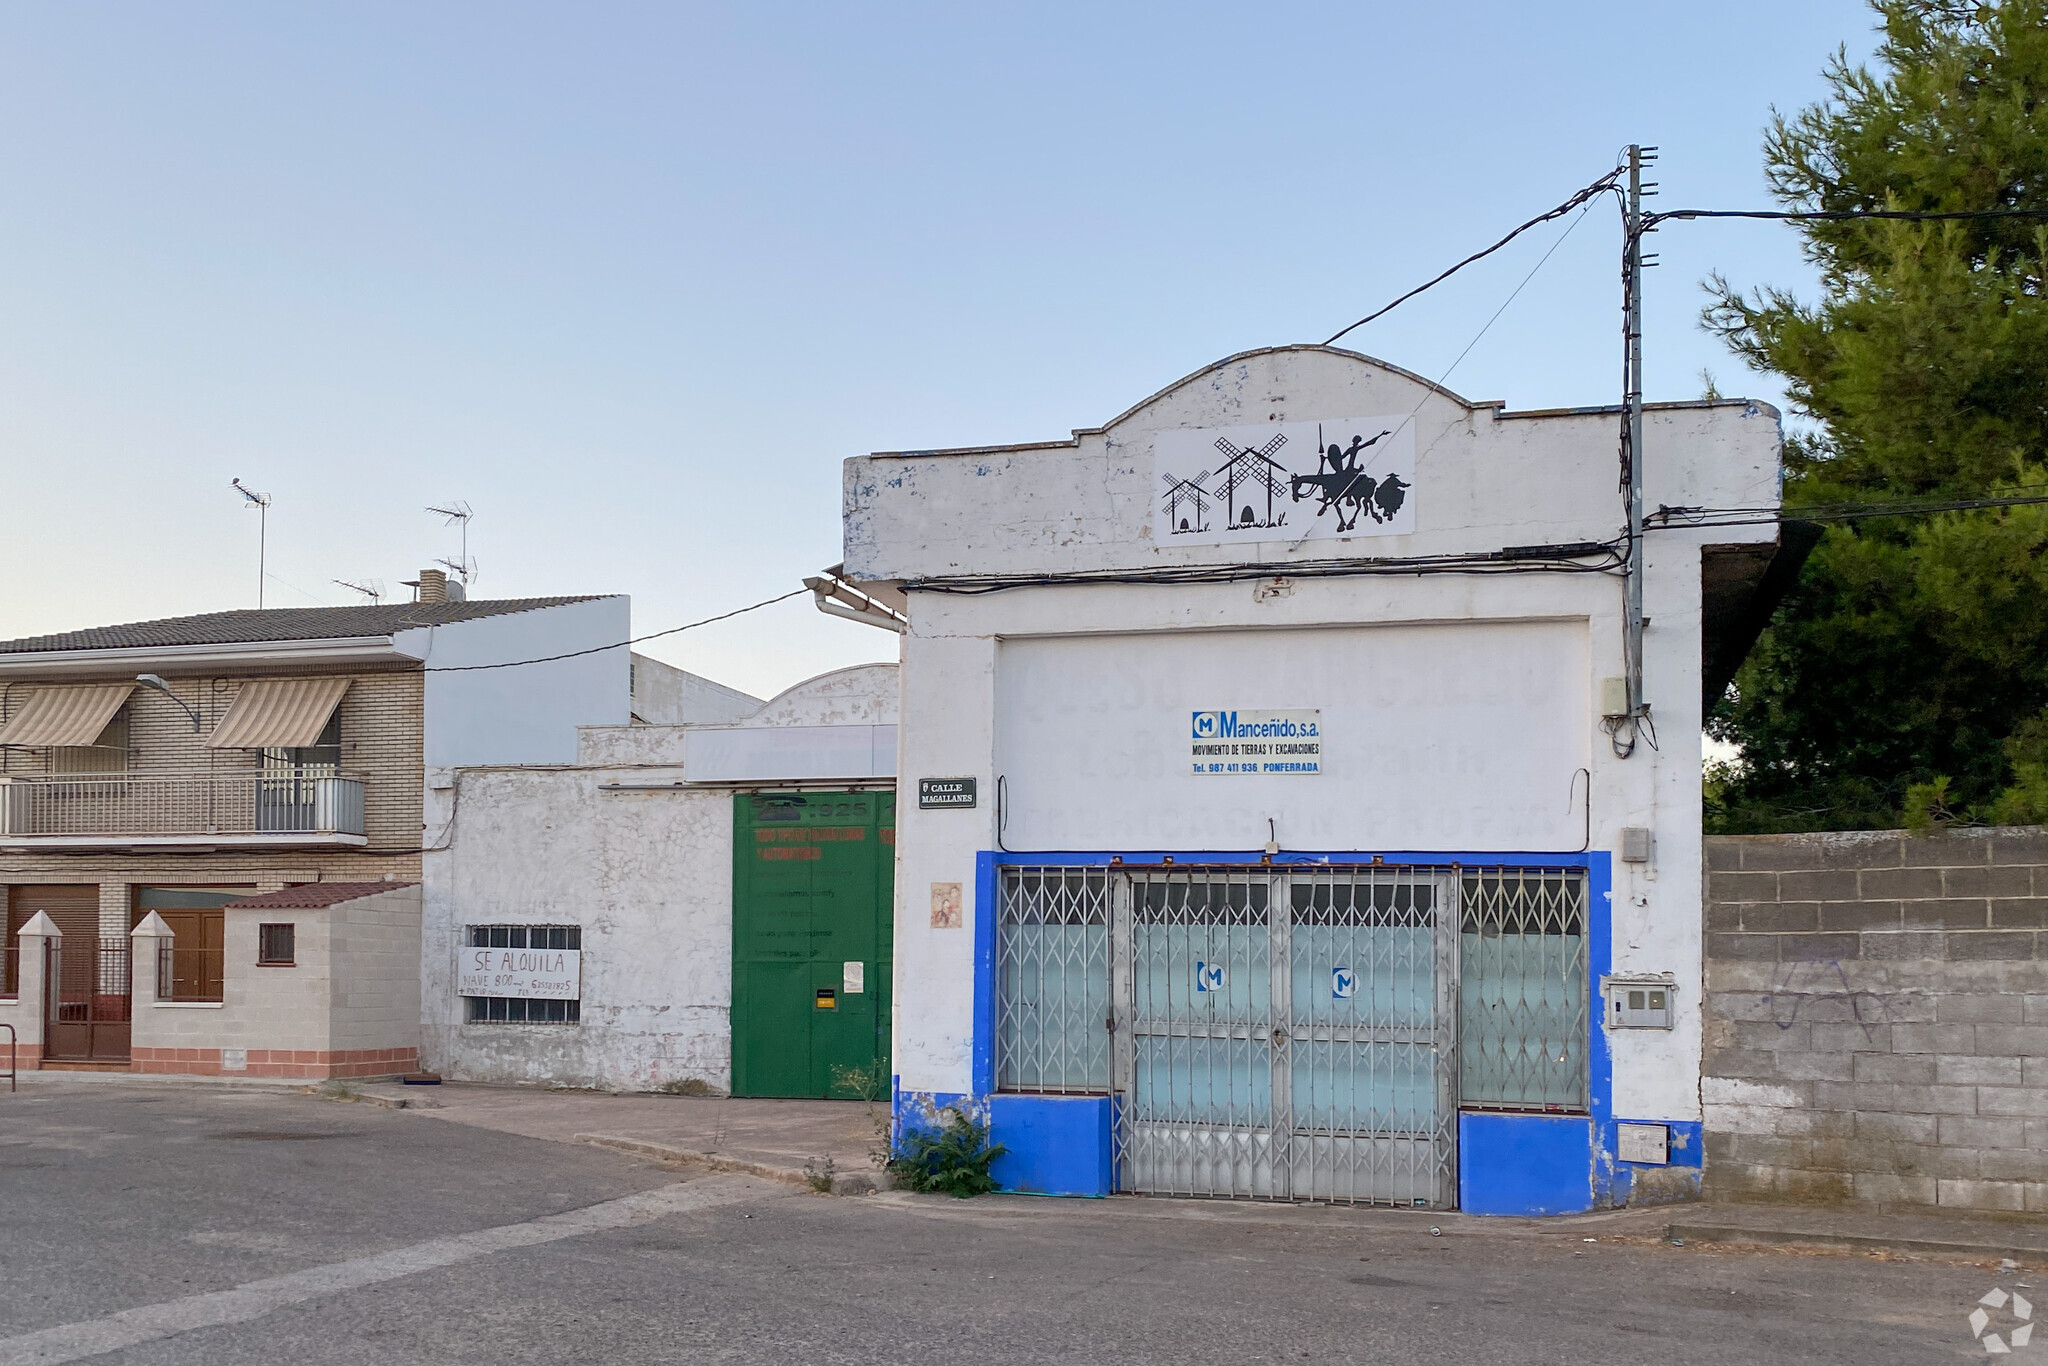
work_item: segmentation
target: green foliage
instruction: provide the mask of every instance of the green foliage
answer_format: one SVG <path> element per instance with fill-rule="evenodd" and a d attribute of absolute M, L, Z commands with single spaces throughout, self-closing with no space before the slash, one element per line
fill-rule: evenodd
<path fill-rule="evenodd" d="M 1907 820 L 2040 819 L 2048 804 L 2048 743 L 2021 738 L 2048 705 L 2048 513 L 2036 506 L 1831 524 L 1788 600 L 1710 719 L 1710 732 L 1741 747 L 1741 763 L 1708 776 L 1709 826 L 1729 832 L 1881 827 Z M 1821 298 L 1805 302 L 1774 288 L 1744 294 L 1715 277 L 1706 322 L 1751 367 L 1779 375 L 1809 426 L 1787 442 L 1786 510 L 1823 503 L 1977 497 L 2048 484 L 2048 228 L 2039 220 L 2008 218 L 1940 223 L 1875 221 L 1802 224 L 1807 255 L 1822 276 Z M 1802 210 L 2048 208 L 2048 0 L 1962 5 L 1946 0 L 1872 0 L 1884 32 L 1875 71 L 1834 59 L 1828 101 L 1773 121 L 1765 145 L 1768 180 L 1781 203 Z"/>
<path fill-rule="evenodd" d="M 945 1126 L 938 1130 L 910 1129 L 905 1132 L 888 1167 L 900 1184 L 910 1190 L 929 1193 L 944 1192 L 960 1198 L 991 1192 L 997 1187 L 989 1171 L 992 1161 L 1007 1151 L 1002 1145 L 988 1145 L 989 1128 L 952 1110 Z"/>
<path fill-rule="evenodd" d="M 2048 711 L 2043 711 L 2022 724 L 2004 746 L 2014 779 L 1991 804 L 1987 817 L 1992 824 L 2029 824 L 2048 823 Z"/>
<path fill-rule="evenodd" d="M 833 1093 L 860 1100 L 873 1136 L 867 1151 L 868 1160 L 877 1168 L 887 1167 L 891 1158 L 889 1139 L 891 1122 L 889 1113 L 880 1103 L 889 1095 L 891 1076 L 886 1059 L 878 1058 L 863 1066 L 833 1064 L 830 1068 Z"/>
<path fill-rule="evenodd" d="M 1944 830 L 1957 821 L 1957 814 L 1950 804 L 1951 780 L 1944 775 L 1927 782 L 1911 784 L 1907 789 L 1903 812 L 1903 828 L 1921 833 Z"/>

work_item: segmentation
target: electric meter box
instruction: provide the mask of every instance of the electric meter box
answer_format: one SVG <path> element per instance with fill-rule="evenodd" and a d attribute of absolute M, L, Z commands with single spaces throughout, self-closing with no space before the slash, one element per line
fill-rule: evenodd
<path fill-rule="evenodd" d="M 1610 979 L 1605 983 L 1606 1023 L 1611 1028 L 1672 1029 L 1674 1016 L 1674 986 L 1667 978 Z"/>
<path fill-rule="evenodd" d="M 1669 1165 L 1670 1131 L 1667 1125 L 1659 1124 L 1622 1122 L 1617 1127 L 1617 1156 L 1621 1161 L 1649 1165 Z"/>

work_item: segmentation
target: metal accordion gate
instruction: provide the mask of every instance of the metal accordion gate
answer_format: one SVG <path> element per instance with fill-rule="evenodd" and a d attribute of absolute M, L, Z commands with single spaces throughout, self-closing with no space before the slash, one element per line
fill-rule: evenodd
<path fill-rule="evenodd" d="M 999 1089 L 1049 1093 L 1113 1093 L 1118 1097 L 1118 1188 L 1136 1192 L 1445 1207 L 1455 1203 L 1457 1183 L 1459 877 L 1452 869 L 1374 866 L 1006 869 L 998 909 L 996 1044 Z"/>

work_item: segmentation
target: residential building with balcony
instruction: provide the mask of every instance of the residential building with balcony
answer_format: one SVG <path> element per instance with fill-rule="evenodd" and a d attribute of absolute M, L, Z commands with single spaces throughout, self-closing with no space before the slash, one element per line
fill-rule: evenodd
<path fill-rule="evenodd" d="M 309 1076 L 390 1074 L 416 1066 L 419 1024 L 419 892 L 423 855 L 450 839 L 460 811 L 436 778 L 461 766 L 573 763 L 579 725 L 628 725 L 642 710 L 658 713 L 690 676 L 630 653 L 630 601 L 623 595 L 462 601 L 461 588 L 430 573 L 413 604 L 232 611 L 0 641 L 0 908 L 5 910 L 6 952 L 0 960 L 0 1024 L 13 1026 L 24 1065 Z M 651 701 L 635 705 L 635 680 L 647 686 Z"/>

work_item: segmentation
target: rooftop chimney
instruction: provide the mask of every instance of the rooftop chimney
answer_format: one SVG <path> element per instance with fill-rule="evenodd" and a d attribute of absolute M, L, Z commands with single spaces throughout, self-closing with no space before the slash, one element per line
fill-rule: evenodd
<path fill-rule="evenodd" d="M 421 571 L 419 577 L 417 600 L 421 603 L 445 603 L 450 600 L 448 580 L 446 572 L 440 569 L 429 568 Z"/>

